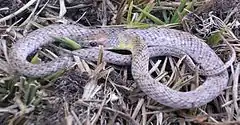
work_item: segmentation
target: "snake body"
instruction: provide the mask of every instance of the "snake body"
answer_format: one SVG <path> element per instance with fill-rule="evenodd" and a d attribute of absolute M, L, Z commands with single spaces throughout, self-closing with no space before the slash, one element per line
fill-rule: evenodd
<path fill-rule="evenodd" d="M 119 54 L 108 51 L 104 51 L 103 60 L 109 63 L 120 65 L 128 65 L 132 64 L 133 75 L 135 80 L 137 81 L 144 92 L 151 97 L 162 104 L 175 108 L 188 108 L 197 107 L 207 103 L 219 95 L 227 86 L 228 76 L 226 69 L 222 68 L 224 64 L 221 60 L 209 46 L 200 39 L 188 33 L 172 29 L 164 28 L 134 29 L 112 28 L 104 28 L 90 29 L 84 28 L 74 25 L 63 25 L 53 25 L 33 31 L 25 37 L 16 42 L 12 47 L 9 54 L 9 58 L 11 65 L 17 72 L 26 76 L 37 77 L 45 76 L 71 65 L 72 63 L 70 57 L 63 57 L 51 62 L 38 64 L 31 64 L 26 59 L 28 55 L 40 47 L 53 42 L 55 37 L 68 37 L 76 41 L 82 41 L 83 38 L 90 38 L 93 36 L 100 34 L 107 37 L 100 43 L 107 48 L 113 48 L 119 46 L 118 34 L 129 34 L 139 36 L 140 41 L 144 41 L 147 43 L 143 44 L 141 43 L 139 47 L 137 43 L 136 48 L 133 52 L 133 56 Z M 206 75 L 206 81 L 199 87 L 196 90 L 188 92 L 179 92 L 171 89 L 166 86 L 155 81 L 148 73 L 148 56 L 152 57 L 157 56 L 172 56 L 181 57 L 184 55 L 188 55 L 185 61 L 192 70 L 196 70 L 195 62 L 200 66 L 199 70 L 202 75 Z M 96 61 L 98 57 L 98 48 L 90 48 L 88 49 L 82 49 L 72 52 L 81 58 L 92 61 Z"/>
<path fill-rule="evenodd" d="M 162 104 L 169 106 L 173 108 L 180 109 L 192 108 L 201 106 L 212 100 L 218 95 L 222 92 L 222 90 L 226 87 L 228 79 L 228 75 L 227 71 L 225 71 L 217 75 L 207 77 L 205 82 L 195 90 L 187 92 L 182 92 L 174 90 L 159 82 L 152 78 L 148 71 L 149 58 L 150 56 L 148 51 L 148 47 L 143 40 L 139 39 L 136 41 L 132 40 L 136 43 L 135 44 L 132 51 L 132 74 L 134 79 L 138 84 L 140 87 L 148 96 Z"/>

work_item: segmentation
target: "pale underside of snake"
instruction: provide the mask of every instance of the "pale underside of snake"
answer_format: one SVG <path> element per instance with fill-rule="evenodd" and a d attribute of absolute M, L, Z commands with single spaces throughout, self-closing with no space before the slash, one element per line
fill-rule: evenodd
<path fill-rule="evenodd" d="M 118 46 L 120 41 L 117 36 L 120 34 L 128 34 L 138 36 L 140 41 L 145 41 L 143 42 L 139 42 L 134 48 L 132 52 L 132 56 L 114 53 L 106 50 L 103 54 L 103 60 L 109 63 L 120 65 L 128 65 L 132 64 L 132 75 L 143 91 L 149 96 L 160 103 L 173 108 L 189 108 L 198 107 L 209 102 L 215 98 L 226 88 L 228 80 L 228 74 L 222 61 L 209 46 L 200 39 L 188 33 L 172 29 L 164 28 L 133 29 L 113 28 L 104 28 L 90 29 L 84 28 L 74 25 L 52 25 L 34 31 L 22 39 L 18 40 L 12 47 L 9 54 L 10 65 L 19 73 L 26 76 L 35 77 L 40 77 L 45 76 L 72 65 L 73 62 L 70 57 L 66 57 L 60 58 L 55 61 L 38 64 L 32 64 L 27 61 L 27 56 L 40 47 L 53 42 L 55 37 L 67 37 L 81 43 L 85 39 L 90 39 L 100 34 L 106 37 L 98 43 L 101 44 L 106 48 L 114 48 Z M 206 76 L 205 82 L 195 90 L 187 92 L 181 92 L 170 89 L 169 87 L 154 80 L 148 73 L 148 63 L 149 57 L 164 56 L 170 56 L 181 57 L 187 55 L 185 61 L 192 70 L 196 70 L 195 62 L 200 66 L 199 73 Z M 95 61 L 98 59 L 99 51 L 97 48 L 90 48 L 86 49 L 75 50 L 73 53 L 84 59 L 91 61 Z"/>

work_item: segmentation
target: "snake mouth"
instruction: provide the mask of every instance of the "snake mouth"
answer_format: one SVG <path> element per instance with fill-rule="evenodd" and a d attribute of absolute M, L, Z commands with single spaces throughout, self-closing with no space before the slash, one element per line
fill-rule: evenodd
<path fill-rule="evenodd" d="M 131 51 L 127 49 L 103 49 L 109 51 L 120 54 L 125 55 L 131 55 Z"/>

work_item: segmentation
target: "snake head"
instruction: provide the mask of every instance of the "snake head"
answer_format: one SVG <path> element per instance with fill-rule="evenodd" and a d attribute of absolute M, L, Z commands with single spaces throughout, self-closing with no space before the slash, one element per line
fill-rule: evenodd
<path fill-rule="evenodd" d="M 108 38 L 107 34 L 102 33 L 98 33 L 100 34 L 97 34 L 89 36 L 86 38 L 82 40 L 80 41 L 82 42 L 80 42 L 83 47 L 91 48 L 95 47 L 99 47 L 100 45 L 104 46 L 105 45 L 107 40 L 108 40 Z"/>

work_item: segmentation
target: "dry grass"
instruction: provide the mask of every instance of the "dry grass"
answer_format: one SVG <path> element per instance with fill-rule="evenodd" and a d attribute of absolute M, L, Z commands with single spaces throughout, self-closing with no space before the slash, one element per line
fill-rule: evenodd
<path fill-rule="evenodd" d="M 132 4 L 126 0 L 120 2 L 112 0 L 107 0 L 92 2 L 86 1 L 82 3 L 76 1 L 66 0 L 30 0 L 23 5 L 22 1 L 13 0 L 14 6 L 17 11 L 7 11 L 1 12 L 1 10 L 12 9 L 13 5 L 8 4 L 0 6 L 0 28 L 1 39 L 0 64 L 0 100 L 0 123 L 13 125 L 44 124 L 56 124 L 79 125 L 88 124 L 95 125 L 109 125 L 113 124 L 120 125 L 156 125 L 179 124 L 233 125 L 240 124 L 239 84 L 240 68 L 239 16 L 240 5 L 233 7 L 231 13 L 226 13 L 224 8 L 221 13 L 226 15 L 220 18 L 205 9 L 196 11 L 200 15 L 204 13 L 209 15 L 202 19 L 199 15 L 191 15 L 185 16 L 188 11 L 194 11 L 197 6 L 202 6 L 204 1 L 195 1 L 195 3 L 182 0 L 181 2 L 171 2 L 156 0 L 134 0 Z M 120 25 L 127 25 L 127 27 L 146 27 L 158 24 L 164 24 L 176 28 L 180 28 L 188 31 L 208 41 L 211 46 L 221 58 L 224 62 L 228 62 L 230 66 L 228 69 L 230 76 L 228 88 L 218 97 L 208 104 L 198 108 L 179 110 L 169 108 L 162 105 L 147 97 L 138 87 L 130 75 L 129 67 L 123 67 L 108 65 L 99 59 L 97 64 L 84 61 L 75 56 L 76 65 L 69 69 L 65 73 L 61 72 L 42 79 L 35 79 L 16 76 L 13 76 L 8 64 L 7 51 L 13 42 L 27 34 L 36 28 L 40 28 L 57 22 L 68 23 L 79 23 L 85 26 L 94 26 L 99 25 L 103 26 Z M 189 72 L 183 61 L 185 57 L 178 59 L 171 57 L 161 57 L 150 60 L 151 68 L 149 72 L 156 78 L 174 89 L 184 91 L 189 91 L 195 88 L 205 80 L 195 72 Z M 51 57 L 57 56 L 47 50 L 40 53 Z"/>

